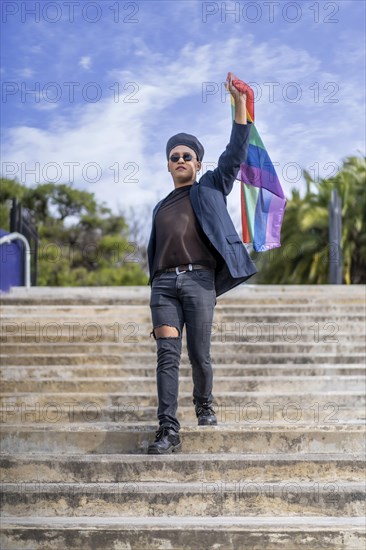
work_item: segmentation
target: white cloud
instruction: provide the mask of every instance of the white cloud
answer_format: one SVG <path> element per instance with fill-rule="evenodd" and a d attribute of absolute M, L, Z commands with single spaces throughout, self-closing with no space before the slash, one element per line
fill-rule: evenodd
<path fill-rule="evenodd" d="M 25 68 L 18 71 L 18 75 L 23 78 L 31 78 L 34 76 L 35 72 L 32 68 L 28 67 L 25 67 Z"/>
<path fill-rule="evenodd" d="M 83 56 L 79 61 L 79 66 L 86 70 L 90 70 L 92 62 L 91 57 L 89 56 Z"/>
<path fill-rule="evenodd" d="M 33 107 L 35 109 L 41 111 L 53 111 L 59 108 L 59 104 L 56 102 L 51 102 L 42 100 L 38 103 L 35 103 Z"/>
<path fill-rule="evenodd" d="M 38 54 L 43 53 L 43 49 L 41 45 L 34 45 L 29 48 L 29 52 L 32 53 Z"/>

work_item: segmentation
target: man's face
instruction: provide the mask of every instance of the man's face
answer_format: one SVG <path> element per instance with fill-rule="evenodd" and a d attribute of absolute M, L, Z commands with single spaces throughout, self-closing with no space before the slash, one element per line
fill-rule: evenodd
<path fill-rule="evenodd" d="M 201 169 L 201 162 L 197 160 L 197 157 L 195 151 L 187 146 L 182 145 L 178 145 L 172 149 L 169 153 L 168 170 L 172 175 L 174 182 L 179 185 L 190 183 L 195 181 L 196 177 L 196 172 Z M 183 154 L 188 153 L 192 156 L 192 160 L 183 160 Z M 179 155 L 179 159 L 176 163 L 169 159 L 174 155 Z"/>

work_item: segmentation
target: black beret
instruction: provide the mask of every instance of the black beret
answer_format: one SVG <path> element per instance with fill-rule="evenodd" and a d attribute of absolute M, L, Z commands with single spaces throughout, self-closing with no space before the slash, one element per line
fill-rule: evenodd
<path fill-rule="evenodd" d="M 173 136 L 168 140 L 166 148 L 166 155 L 169 160 L 169 154 L 171 150 L 175 147 L 179 145 L 184 145 L 190 148 L 195 151 L 198 160 L 202 161 L 204 154 L 204 148 L 200 142 L 195 136 L 185 133 L 180 133 Z"/>

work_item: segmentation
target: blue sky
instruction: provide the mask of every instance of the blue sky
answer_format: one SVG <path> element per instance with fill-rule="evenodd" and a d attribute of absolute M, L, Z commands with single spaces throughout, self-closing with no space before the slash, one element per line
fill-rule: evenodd
<path fill-rule="evenodd" d="M 256 93 L 256 125 L 278 172 L 286 197 L 290 196 L 292 187 L 304 188 L 303 169 L 324 177 L 335 172 L 347 155 L 364 154 L 365 80 L 364 66 L 365 4 L 362 0 L 320 1 L 288 1 L 202 2 L 197 0 L 117 1 L 4 1 L 2 6 L 2 174 L 31 186 L 43 181 L 72 182 L 75 187 L 93 192 L 99 201 L 105 201 L 115 212 L 128 211 L 132 206 L 146 222 L 146 240 L 150 229 L 150 214 L 154 204 L 174 188 L 166 168 L 165 145 L 170 135 L 183 131 L 197 135 L 206 148 L 203 171 L 213 167 L 228 141 L 231 123 L 230 104 L 223 86 L 228 70 L 251 84 Z M 239 184 L 228 198 L 228 207 L 238 231 L 240 226 Z"/>

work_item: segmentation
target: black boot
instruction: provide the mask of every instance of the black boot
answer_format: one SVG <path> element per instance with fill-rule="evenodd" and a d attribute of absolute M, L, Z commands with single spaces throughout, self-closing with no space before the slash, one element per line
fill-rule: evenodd
<path fill-rule="evenodd" d="M 149 445 L 148 450 L 148 454 L 167 454 L 181 451 L 182 445 L 179 436 L 178 432 L 169 426 L 162 426 L 156 431 L 155 440 L 153 443 Z"/>
<path fill-rule="evenodd" d="M 213 408 L 211 403 L 206 402 L 204 403 L 197 403 L 195 406 L 196 415 L 198 419 L 198 425 L 217 425 L 217 419 Z"/>

